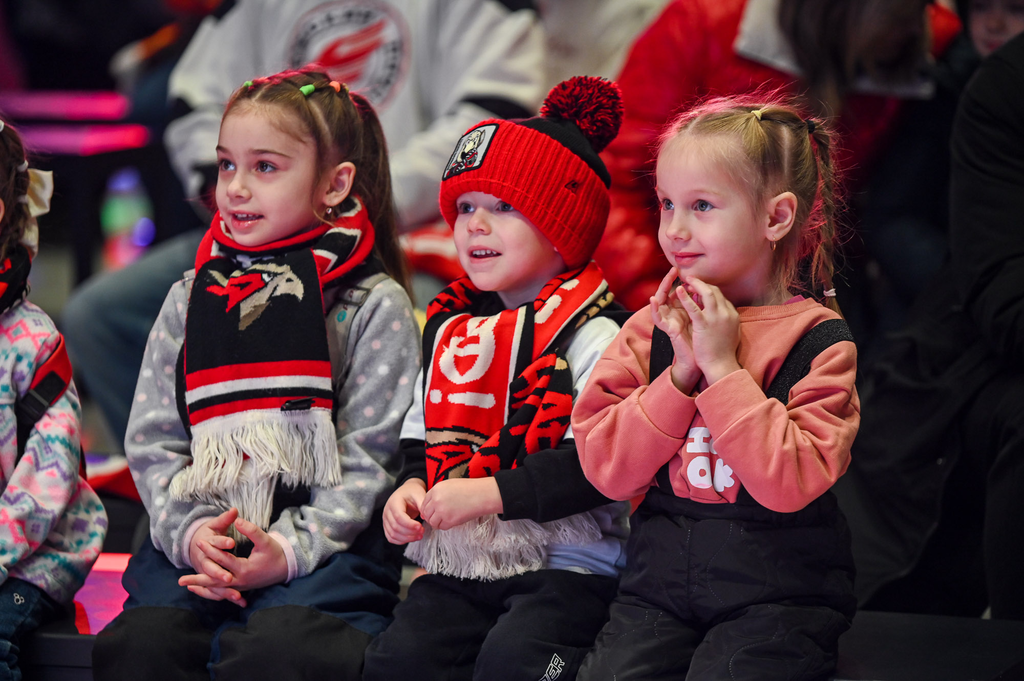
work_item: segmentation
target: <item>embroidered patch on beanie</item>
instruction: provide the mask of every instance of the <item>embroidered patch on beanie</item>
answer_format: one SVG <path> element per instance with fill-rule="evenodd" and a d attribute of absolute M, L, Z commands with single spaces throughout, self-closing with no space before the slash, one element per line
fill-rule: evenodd
<path fill-rule="evenodd" d="M 442 179 L 446 180 L 458 174 L 481 167 L 494 134 L 499 127 L 496 123 L 475 128 L 461 138 L 454 152 L 447 165 Z"/>

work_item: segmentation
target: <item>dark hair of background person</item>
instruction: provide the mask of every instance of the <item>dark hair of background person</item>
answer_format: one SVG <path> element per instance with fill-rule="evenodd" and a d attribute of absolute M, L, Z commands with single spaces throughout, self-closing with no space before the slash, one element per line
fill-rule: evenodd
<path fill-rule="evenodd" d="M 780 28 L 792 49 L 805 77 L 810 101 L 823 107 L 819 113 L 839 112 L 843 99 L 856 79 L 864 75 L 889 83 L 906 82 L 922 66 L 928 37 L 925 25 L 925 9 L 929 0 L 832 0 L 826 3 L 819 0 L 780 0 L 778 19 Z"/>

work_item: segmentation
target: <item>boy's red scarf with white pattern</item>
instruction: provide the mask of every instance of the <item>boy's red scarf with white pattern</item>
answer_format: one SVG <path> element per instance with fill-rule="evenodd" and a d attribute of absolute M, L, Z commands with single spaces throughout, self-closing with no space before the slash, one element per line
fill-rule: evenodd
<path fill-rule="evenodd" d="M 426 373 L 424 399 L 428 488 L 450 477 L 487 477 L 502 469 L 515 468 L 527 454 L 558 446 L 569 424 L 572 402 L 572 374 L 556 341 L 571 336 L 579 327 L 611 302 L 612 297 L 599 267 L 593 262 L 582 269 L 559 275 L 547 283 L 533 302 L 486 317 L 477 317 L 468 312 L 480 293 L 467 278 L 459 279 L 442 292 L 428 307 L 428 323 L 437 327 L 432 348 L 425 348 Z"/>
<path fill-rule="evenodd" d="M 174 478 L 171 490 L 175 498 L 198 500 L 224 507 L 237 506 L 241 516 L 266 529 L 269 523 L 274 491 L 279 479 L 287 486 L 309 485 L 330 486 L 342 482 L 333 418 L 334 390 L 324 315 L 323 291 L 371 255 L 375 233 L 360 202 L 354 198 L 345 205 L 350 209 L 335 221 L 285 239 L 255 247 L 243 247 L 233 240 L 217 213 L 197 252 L 195 277 L 189 298 L 184 337 L 184 406 L 191 432 L 192 465 Z"/>
<path fill-rule="evenodd" d="M 565 348 L 577 330 L 613 300 L 599 267 L 592 262 L 583 268 L 557 276 L 545 285 L 533 302 L 489 316 L 473 316 L 484 295 L 466 278 L 457 280 L 430 303 L 424 338 L 424 408 L 428 488 L 451 478 L 492 476 L 499 470 L 516 468 L 531 453 L 558 447 L 568 426 L 572 407 L 573 378 L 565 357 Z M 542 568 L 549 543 L 582 544 L 598 539 L 602 533 L 589 513 L 583 513 L 541 524 L 530 520 L 499 520 L 495 514 L 475 518 L 445 531 L 425 526 L 423 539 L 409 544 L 405 555 L 430 572 L 461 578 L 487 580 L 501 579 Z"/>

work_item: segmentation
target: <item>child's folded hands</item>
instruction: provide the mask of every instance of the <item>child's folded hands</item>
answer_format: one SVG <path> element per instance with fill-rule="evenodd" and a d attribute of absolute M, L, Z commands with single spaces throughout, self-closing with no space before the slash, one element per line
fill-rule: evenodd
<path fill-rule="evenodd" d="M 248 604 L 241 592 L 284 582 L 288 574 L 287 560 L 281 547 L 276 540 L 252 522 L 238 517 L 237 509 L 232 508 L 211 520 L 198 529 L 192 538 L 189 554 L 197 573 L 179 578 L 179 585 L 187 587 L 192 593 L 211 600 L 229 600 L 243 608 Z M 252 541 L 253 547 L 248 557 L 239 557 L 229 552 L 235 545 L 234 540 L 225 534 L 232 523 L 238 532 Z"/>

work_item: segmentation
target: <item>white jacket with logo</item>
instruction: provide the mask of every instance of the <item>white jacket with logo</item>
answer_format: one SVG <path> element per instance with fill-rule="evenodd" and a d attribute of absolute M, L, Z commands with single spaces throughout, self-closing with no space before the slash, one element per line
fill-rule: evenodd
<path fill-rule="evenodd" d="M 171 123 L 164 138 L 173 164 L 191 196 L 199 191 L 202 179 L 194 167 L 216 163 L 216 147 L 223 107 L 232 92 L 248 80 L 317 61 L 325 65 L 331 75 L 369 98 L 377 111 L 388 142 L 396 201 L 402 224 L 412 226 L 436 217 L 441 172 L 462 132 L 480 120 L 502 114 L 521 116 L 535 113 L 545 92 L 544 35 L 533 9 L 509 9 L 527 3 L 492 0 L 238 0 L 225 14 L 206 18 L 170 76 L 169 98 L 182 100 L 193 111 Z"/>

